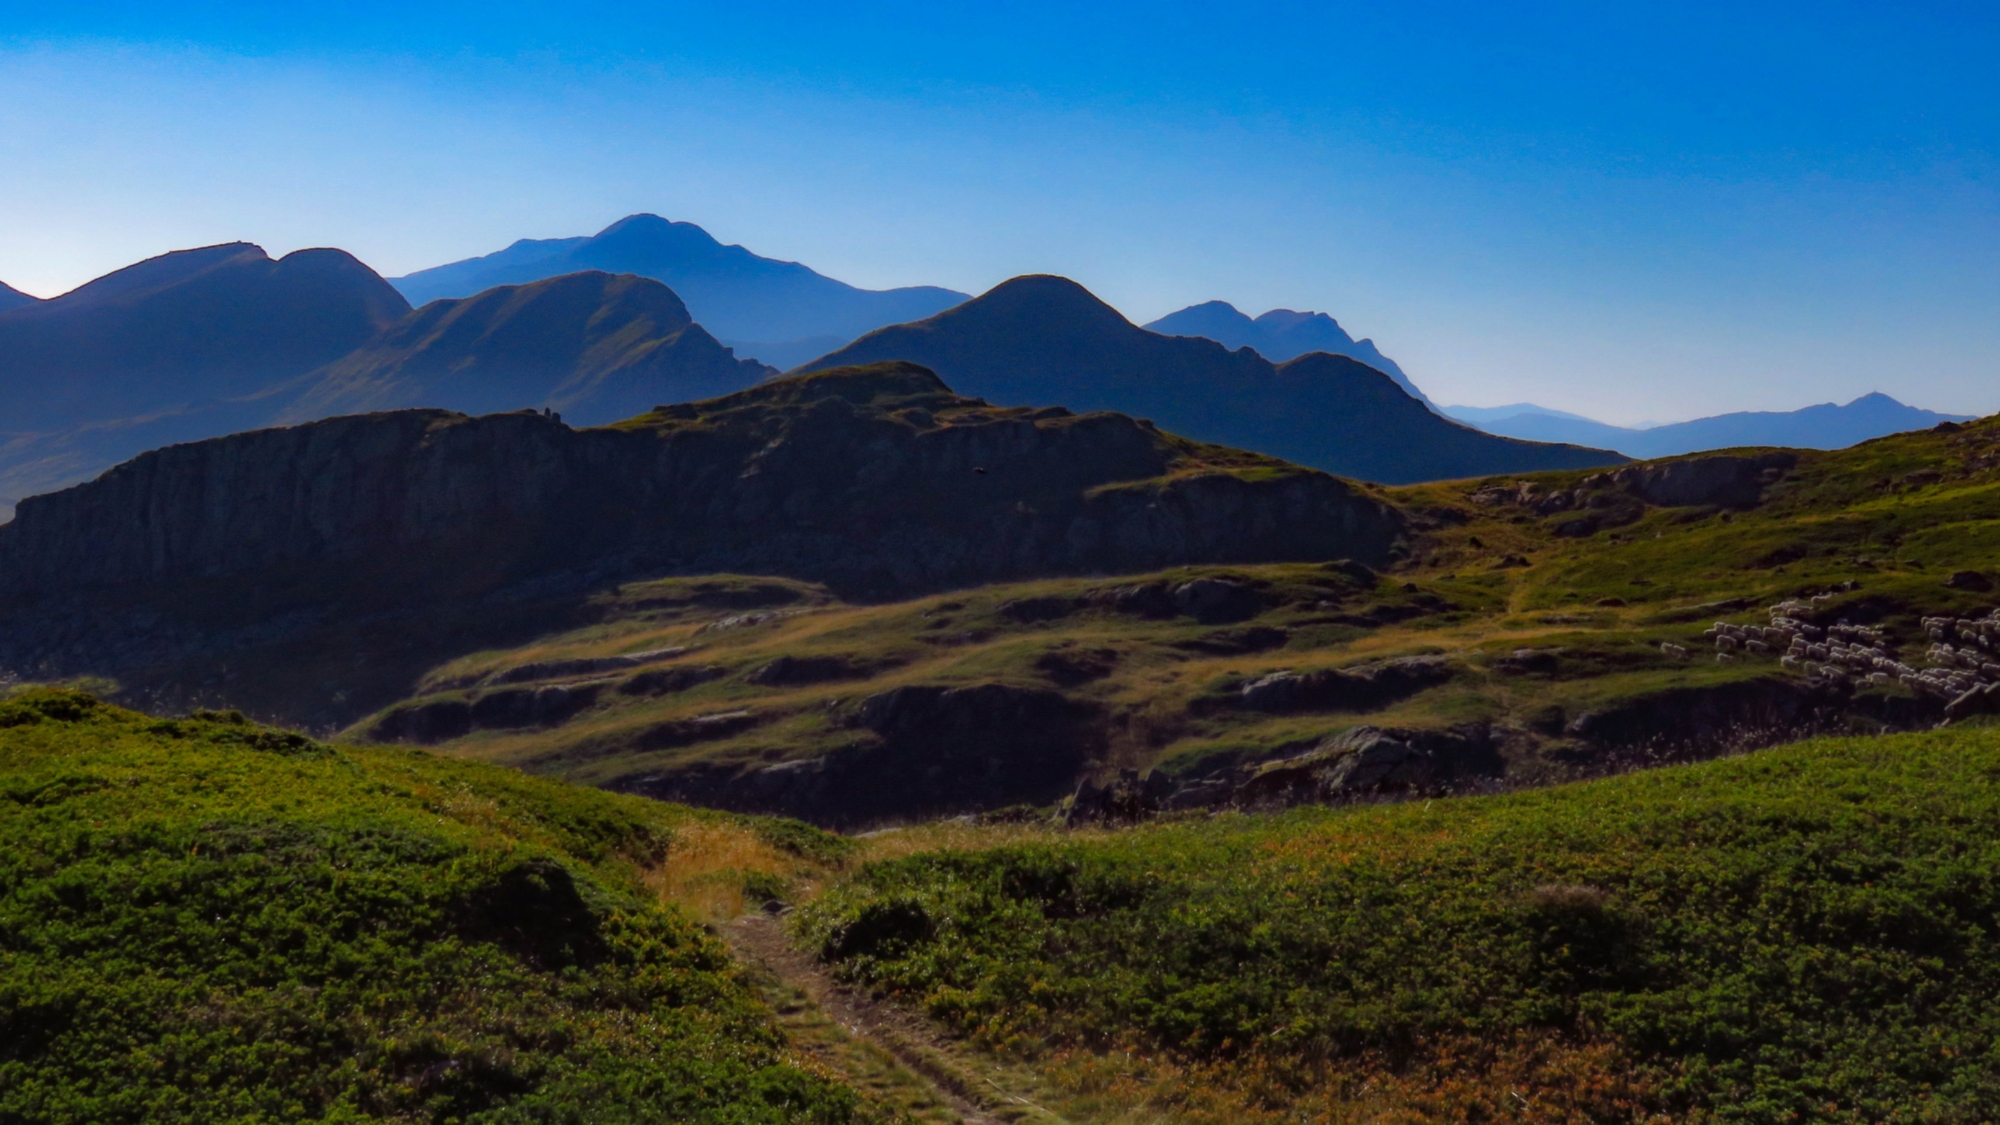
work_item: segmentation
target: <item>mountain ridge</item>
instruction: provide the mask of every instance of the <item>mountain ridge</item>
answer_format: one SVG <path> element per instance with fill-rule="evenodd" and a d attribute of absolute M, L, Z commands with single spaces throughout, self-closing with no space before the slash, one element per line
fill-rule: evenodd
<path fill-rule="evenodd" d="M 1471 423 L 1485 430 L 1528 440 L 1588 441 L 1641 459 L 1737 447 L 1768 446 L 1815 449 L 1835 449 L 1894 433 L 1927 428 L 1943 422 L 1965 422 L 1972 416 L 1946 414 L 1911 407 L 1881 392 L 1870 392 L 1844 404 L 1821 403 L 1791 411 L 1734 412 L 1644 428 L 1616 427 L 1590 419 L 1536 407 Z M 1465 408 L 1449 407 L 1448 414 Z"/>
<path fill-rule="evenodd" d="M 429 302 L 361 348 L 322 370 L 278 420 L 289 424 L 338 415 L 414 407 L 442 407 L 473 415 L 530 407 L 555 409 L 584 425 L 604 424 L 644 413 L 661 402 L 710 398 L 740 390 L 777 371 L 753 361 L 736 359 L 695 321 L 671 288 L 649 278 L 592 271 L 486 290 L 470 298 Z"/>
<path fill-rule="evenodd" d="M 1281 363 L 1315 351 L 1348 356 L 1388 374 L 1405 392 L 1434 409 L 1438 409 L 1407 375 L 1369 339 L 1356 340 L 1329 315 L 1321 312 L 1271 309 L 1253 319 L 1225 301 L 1213 300 L 1182 309 L 1142 326 L 1148 330 L 1165 335 L 1198 336 L 1215 340 L 1232 349 L 1248 345 L 1272 363 Z"/>
<path fill-rule="evenodd" d="M 1402 390 L 1388 375 L 1351 357 L 1312 353 L 1277 366 L 1247 347 L 1232 350 L 1208 338 L 1165 336 L 1136 326 L 1070 278 L 1030 274 L 1004 282 L 979 297 L 920 322 L 881 329 L 795 370 L 805 372 L 857 363 L 902 360 L 928 365 L 965 393 L 1008 402 L 1063 403 L 1079 410 L 1114 410 L 1152 418 L 1165 428 L 1207 441 L 1253 450 L 1341 475 L 1389 483 L 1530 469 L 1595 467 L 1623 463 L 1623 456 L 1599 450 L 1500 439 L 1442 417 Z"/>
<path fill-rule="evenodd" d="M 757 350 L 784 357 L 797 352 L 803 339 L 836 336 L 845 341 L 885 325 L 919 319 L 967 299 L 964 293 L 927 286 L 868 291 L 825 276 L 799 263 L 762 257 L 741 246 L 719 242 L 697 225 L 643 213 L 624 217 L 591 237 L 519 241 L 496 253 L 422 270 L 390 280 L 416 304 L 447 297 L 464 297 L 496 285 L 518 284 L 586 270 L 639 274 L 665 283 L 681 297 L 698 323 L 747 357 L 773 362 Z"/>
<path fill-rule="evenodd" d="M 0 281 L 0 312 L 19 307 L 41 303 L 41 299 L 20 291 Z"/>
<path fill-rule="evenodd" d="M 172 252 L 122 268 L 50 300 L 0 311 L 0 521 L 8 517 L 16 500 L 74 484 L 150 449 L 350 411 L 422 405 L 473 412 L 539 407 L 572 412 L 579 421 L 602 424 L 643 412 L 661 402 L 726 394 L 776 372 L 735 358 L 690 317 L 677 295 L 656 280 L 596 273 L 566 275 L 413 310 L 393 287 L 345 251 L 305 249 L 275 260 L 254 244 L 239 242 Z"/>

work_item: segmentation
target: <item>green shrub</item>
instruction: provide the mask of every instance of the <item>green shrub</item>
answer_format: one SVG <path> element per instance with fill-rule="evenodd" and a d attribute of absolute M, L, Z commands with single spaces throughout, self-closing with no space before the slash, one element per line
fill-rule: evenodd
<path fill-rule="evenodd" d="M 914 856 L 867 866 L 804 913 L 804 934 L 848 975 L 909 997 L 987 1043 L 1105 1050 L 1128 1044 L 1194 1065 L 1287 1073 L 1299 1098 L 1330 1073 L 1405 1074 L 1485 1043 L 1607 1045 L 1601 1065 L 1642 1077 L 1646 1096 L 1612 1114 L 1622 1121 L 1657 1113 L 1749 1122 L 1991 1121 L 2000 1086 L 2000 730 L 1980 729 L 1874 739 L 1821 740 L 1728 760 L 1502 797 L 1161 824 L 1103 838 Z"/>
<path fill-rule="evenodd" d="M 734 978 L 724 949 L 687 920 L 641 894 L 635 872 L 659 858 L 671 828 L 641 802 L 405 752 L 340 750 L 222 713 L 159 723 L 70 692 L 30 692 L 0 705 L 0 1122 L 284 1121 L 727 1122 L 849 1121 L 857 1114 L 851 1094 L 787 1064 L 766 1013 Z"/>

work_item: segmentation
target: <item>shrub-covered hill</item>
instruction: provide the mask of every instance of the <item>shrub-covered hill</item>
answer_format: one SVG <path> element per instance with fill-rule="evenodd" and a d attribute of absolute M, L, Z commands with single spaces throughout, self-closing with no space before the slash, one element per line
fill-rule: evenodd
<path fill-rule="evenodd" d="M 693 813 L 408 752 L 337 749 L 223 714 L 162 721 L 104 705 L 81 693 L 39 691 L 0 703 L 0 1121 L 18 1122 L 837 1122 L 859 1113 L 846 1089 L 790 1063 L 765 1010 L 735 978 L 722 945 L 644 891 L 641 873 L 659 866 Z"/>
<path fill-rule="evenodd" d="M 1205 1120 L 1904 1122 L 1990 1122 L 2000 1101 L 2000 730 L 1979 729 L 1809 742 L 1735 758 L 1513 795 L 1156 824 L 1112 834 L 917 855 L 870 864 L 808 909 L 802 934 L 847 975 L 902 996 L 988 1045 L 1041 1057 L 1077 1085 Z"/>

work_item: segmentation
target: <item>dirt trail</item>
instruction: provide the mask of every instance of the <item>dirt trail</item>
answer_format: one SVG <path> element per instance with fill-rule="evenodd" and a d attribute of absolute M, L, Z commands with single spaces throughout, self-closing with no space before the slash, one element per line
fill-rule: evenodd
<path fill-rule="evenodd" d="M 834 1069 L 880 1099 L 894 1103 L 916 1120 L 982 1125 L 1069 1125 L 1066 1119 L 995 1080 L 1000 1071 L 979 1064 L 927 1020 L 835 981 L 814 958 L 789 946 L 779 920 L 751 913 L 716 927 L 741 960 L 767 978 L 766 987 L 794 1046 Z M 855 1051 L 856 1040 L 874 1051 Z M 800 998 L 811 1010 L 801 1010 Z"/>

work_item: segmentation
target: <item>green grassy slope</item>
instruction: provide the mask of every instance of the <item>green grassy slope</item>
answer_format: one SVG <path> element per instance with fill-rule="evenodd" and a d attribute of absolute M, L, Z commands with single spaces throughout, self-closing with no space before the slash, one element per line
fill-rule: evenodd
<path fill-rule="evenodd" d="M 899 995 L 987 1045 L 1038 1059 L 1082 1088 L 1152 1098 L 1155 1111 L 1192 1120 L 1960 1122 L 1988 1121 L 2000 1099 L 2000 788 L 2000 731 L 1975 729 L 1874 739 L 1820 740 L 1730 759 L 1515 795 L 1156 824 L 1113 834 L 922 854 L 873 863 L 806 911 L 802 934 L 850 976 Z"/>
<path fill-rule="evenodd" d="M 408 1121 L 413 1122 L 834 1122 L 858 1117 L 851 1093 L 790 1061 L 764 1010 L 737 979 L 721 946 L 646 888 L 687 831 L 703 831 L 702 815 L 411 752 L 339 749 L 221 715 L 159 721 L 68 692 L 32 691 L 0 704 L 0 1122 Z"/>

